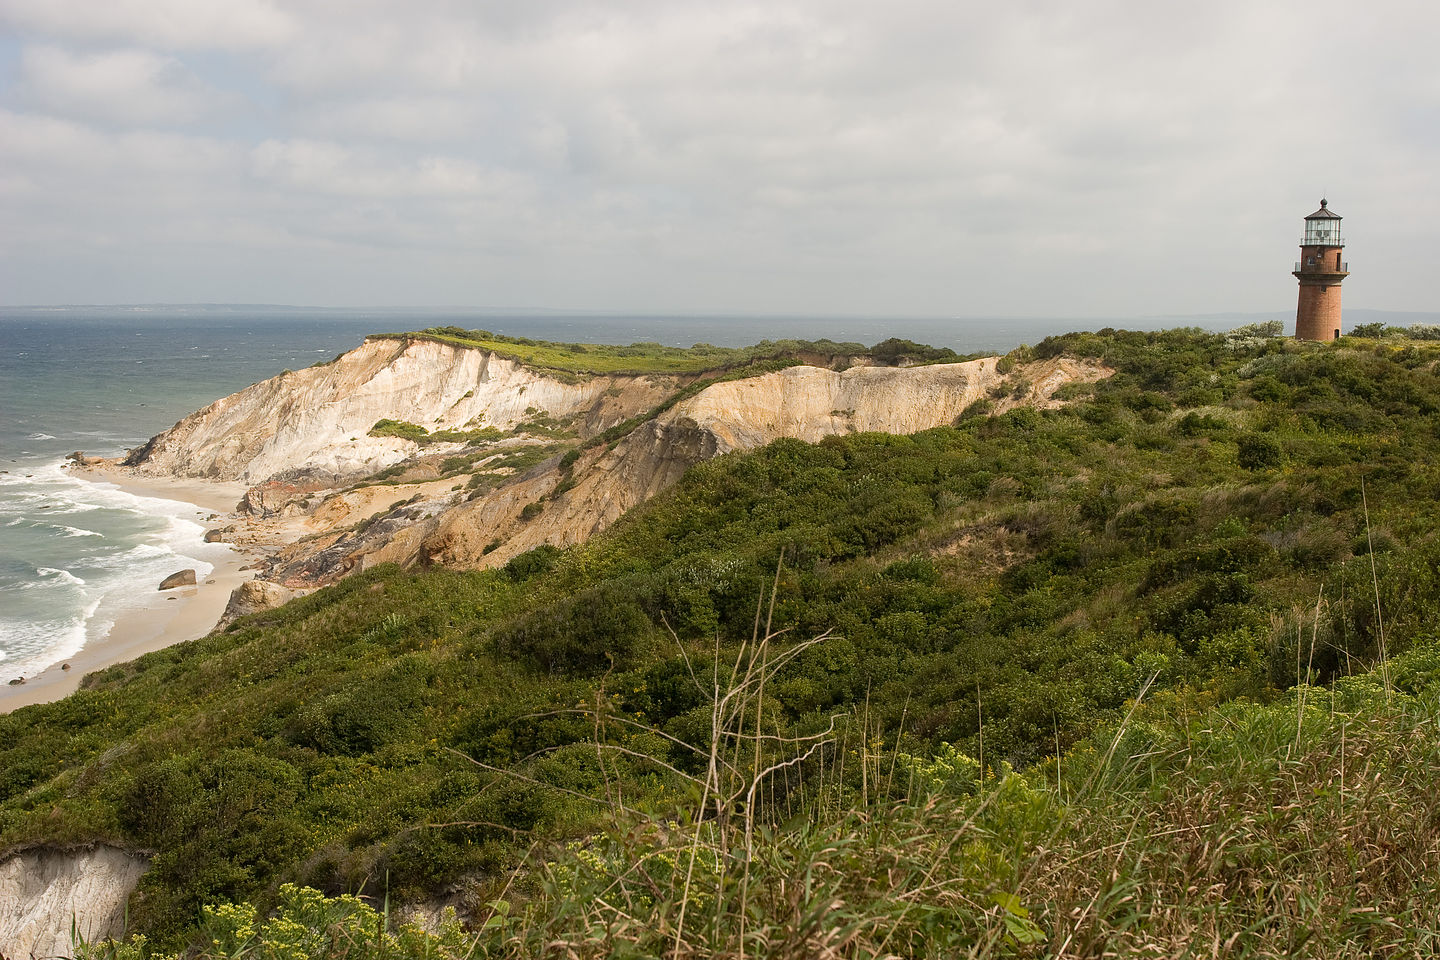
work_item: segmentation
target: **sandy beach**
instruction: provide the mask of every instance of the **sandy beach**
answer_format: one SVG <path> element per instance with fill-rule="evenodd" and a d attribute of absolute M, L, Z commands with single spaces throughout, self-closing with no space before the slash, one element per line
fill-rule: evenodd
<path fill-rule="evenodd" d="M 240 570 L 256 558 L 235 551 L 231 558 L 220 562 L 194 586 L 158 592 L 141 607 L 121 612 L 104 638 L 90 640 L 82 650 L 63 661 L 51 665 L 19 685 L 0 684 L 0 714 L 25 706 L 56 700 L 76 691 L 85 675 L 171 645 L 205 636 L 213 629 L 223 613 L 232 591 L 254 573 Z M 223 517 L 231 514 L 246 489 L 245 484 L 135 477 L 127 471 L 107 465 L 99 467 L 77 468 L 76 474 L 98 482 L 110 483 L 134 495 L 184 502 Z"/>

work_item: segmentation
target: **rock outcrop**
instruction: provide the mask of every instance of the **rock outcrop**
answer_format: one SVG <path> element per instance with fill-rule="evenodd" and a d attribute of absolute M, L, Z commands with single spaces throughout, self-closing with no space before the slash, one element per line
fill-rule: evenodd
<path fill-rule="evenodd" d="M 44 958 L 73 956 L 72 929 L 87 942 L 122 933 L 126 902 L 149 865 L 146 858 L 113 847 L 101 845 L 86 849 L 70 850 L 46 847 L 20 851 L 0 861 L 0 955 L 16 958 L 29 957 Z"/>
<path fill-rule="evenodd" d="M 262 580 L 249 580 L 244 582 L 232 592 L 220 622 L 221 626 L 243 616 L 278 607 L 298 596 L 304 595 L 307 591 L 288 588 L 278 583 Z"/>
<path fill-rule="evenodd" d="M 986 399 L 997 413 L 1019 406 L 1047 407 L 1056 404 L 1054 394 L 1064 384 L 1091 381 L 1109 374 L 1101 365 L 1057 357 L 1001 375 L 996 357 L 961 363 L 905 368 L 855 367 L 842 371 L 802 365 L 751 378 L 716 383 L 636 428 L 611 448 L 592 447 L 567 467 L 556 457 L 477 500 L 441 499 L 410 506 L 359 532 L 346 532 L 295 545 L 278 556 L 268 576 L 291 587 L 318 586 L 379 563 L 467 568 L 499 565 L 542 544 L 569 547 L 608 527 L 633 507 L 672 485 L 694 464 L 726 452 L 758 448 L 782 437 L 814 442 L 826 436 L 867 431 L 911 433 L 951 423 L 971 404 Z"/>
<path fill-rule="evenodd" d="M 543 544 L 571 546 L 609 526 L 628 510 L 674 484 L 693 464 L 730 451 L 756 449 L 782 437 L 815 442 L 827 436 L 860 432 L 912 433 L 952 423 L 971 403 L 984 399 L 1007 378 L 997 371 L 997 357 L 967 362 L 907 368 L 853 367 L 842 372 L 802 365 L 758 377 L 715 384 L 638 428 L 613 449 L 574 465 L 575 486 L 545 504 L 538 516 L 524 522 L 513 501 L 546 496 L 555 485 L 538 476 L 514 490 L 509 503 L 459 506 L 443 515 L 411 556 L 392 549 L 386 559 L 466 567 L 496 565 Z M 1017 397 L 1009 390 L 995 408 L 1000 411 L 1021 405 L 1046 407 L 1062 384 L 1094 380 L 1108 373 L 1101 366 L 1061 358 L 1030 366 L 1012 380 L 1025 386 Z"/>
<path fill-rule="evenodd" d="M 278 475 L 302 473 L 312 480 L 323 477 L 333 486 L 405 460 L 416 452 L 416 442 L 391 436 L 371 437 L 368 432 L 382 419 L 414 423 L 431 431 L 492 426 L 507 431 L 540 410 L 555 418 L 575 417 L 583 431 L 597 432 L 658 403 L 686 379 L 667 376 L 596 377 L 568 382 L 487 351 L 424 339 L 378 337 L 326 364 L 280 375 L 230 395 L 185 418 L 134 451 L 123 461 L 142 475 L 191 477 L 261 484 Z"/>
<path fill-rule="evenodd" d="M 125 463 L 140 473 L 246 481 L 251 486 L 237 507 L 238 522 L 218 527 L 225 541 L 273 554 L 258 581 L 291 590 L 310 590 L 376 564 L 493 567 L 543 543 L 563 547 L 582 542 L 676 481 L 693 464 L 730 451 L 753 449 L 784 437 L 814 442 L 831 435 L 871 431 L 906 434 L 948 424 L 978 400 L 997 414 L 1015 406 L 1051 407 L 1061 386 L 1109 375 L 1100 364 L 1060 357 L 1001 371 L 1000 358 L 907 367 L 852 365 L 846 357 L 812 357 L 847 369 L 803 364 L 747 378 L 721 380 L 675 402 L 700 374 L 581 377 L 546 373 L 490 352 L 419 337 L 375 337 L 331 363 L 260 382 L 187 417 L 130 454 Z M 394 436 L 371 437 L 368 432 L 380 420 L 402 421 L 432 431 L 498 428 L 483 441 L 426 443 Z M 286 594 L 247 584 L 226 618 L 273 605 Z M 639 424 L 607 445 L 583 442 L 627 420 Z M 519 468 L 488 468 L 527 449 Z"/>

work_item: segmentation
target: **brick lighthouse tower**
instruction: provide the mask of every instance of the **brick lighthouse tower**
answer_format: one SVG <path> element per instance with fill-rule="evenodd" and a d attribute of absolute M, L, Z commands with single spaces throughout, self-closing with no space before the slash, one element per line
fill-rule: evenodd
<path fill-rule="evenodd" d="M 1341 336 L 1341 283 L 1348 274 L 1348 263 L 1341 260 L 1344 243 L 1340 233 L 1341 216 L 1328 209 L 1327 201 L 1322 198 L 1320 209 L 1305 218 L 1305 232 L 1301 245 L 1301 260 L 1295 264 L 1294 275 L 1299 279 L 1299 294 L 1296 321 L 1296 339 L 1328 341 Z"/>

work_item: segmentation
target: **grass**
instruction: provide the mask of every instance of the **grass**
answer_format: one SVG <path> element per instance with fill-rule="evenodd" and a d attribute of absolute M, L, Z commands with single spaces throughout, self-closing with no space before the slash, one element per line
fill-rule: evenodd
<path fill-rule="evenodd" d="M 962 776 L 926 777 L 936 766 L 861 743 L 848 756 L 871 771 L 858 795 L 837 772 L 848 751 L 830 738 L 812 741 L 831 748 L 815 792 L 786 822 L 757 830 L 753 819 L 701 802 L 673 820 L 619 813 L 620 826 L 575 844 L 519 881 L 518 905 L 477 940 L 478 956 L 666 957 L 1169 957 L 1260 958 L 1429 957 L 1440 951 L 1440 810 L 1440 644 L 1431 644 L 1393 663 L 1409 689 L 1395 692 L 1380 671 L 1266 706 L 1237 703 L 1178 720 L 1164 707 L 1135 702 L 1120 726 L 1086 740 L 1062 760 L 1044 761 L 1021 773 L 971 762 Z M 711 698 L 718 720 L 730 696 L 748 694 L 717 744 L 758 746 L 748 729 L 762 730 L 760 670 L 737 682 Z M 766 783 L 757 763 L 729 767 L 751 798 Z M 722 751 L 711 747 L 709 770 L 725 768 Z M 792 743 L 787 763 L 808 756 Z"/>
<path fill-rule="evenodd" d="M 556 343 L 501 336 L 483 330 L 467 331 L 456 328 L 430 328 L 416 333 L 377 334 L 376 337 L 430 340 L 462 347 L 483 349 L 538 369 L 584 375 L 625 374 L 693 374 L 726 367 L 743 357 L 743 350 L 702 345 L 686 348 L 669 347 L 656 343 L 639 343 L 626 346 Z"/>
<path fill-rule="evenodd" d="M 1440 952 L 1440 805 L 1440 643 L 1418 648 L 1391 665 L 1400 689 L 1388 686 L 1377 672 L 1265 706 L 1236 703 L 1179 719 L 1165 706 L 1135 701 L 1121 724 L 1023 772 L 980 765 L 952 752 L 936 763 L 841 738 L 834 726 L 797 741 L 767 737 L 764 687 L 782 678 L 788 661 L 826 638 L 788 644 L 756 619 L 756 639 L 731 663 L 716 658 L 694 678 L 708 696 L 715 734 L 692 749 L 705 759 L 690 805 L 657 816 L 626 805 L 618 783 L 609 784 L 610 827 L 558 848 L 539 849 L 498 888 L 469 933 L 403 931 L 410 952 L 374 925 L 354 927 L 359 902 L 291 890 L 282 896 L 280 917 L 258 932 L 252 906 L 207 908 L 210 928 L 224 928 L 200 958 L 240 956 L 645 957 L 886 958 L 1119 957 L 1272 958 L 1428 957 Z M 810 792 L 789 802 L 790 817 L 756 820 L 754 799 L 806 762 L 819 768 Z M 604 735 L 617 718 L 594 711 L 598 756 L 621 748 Z M 839 770 L 848 761 L 867 770 L 859 792 Z M 132 960 L 132 948 L 112 945 L 93 954 Z M 293 903 L 304 899 L 311 911 L 299 916 Z"/>
<path fill-rule="evenodd" d="M 390 419 L 381 419 L 368 431 L 368 435 L 374 437 L 394 437 L 414 442 L 423 446 L 427 444 L 440 442 L 473 444 L 492 443 L 503 438 L 506 434 L 493 426 L 469 430 L 446 429 L 432 432 L 418 424 Z"/>
<path fill-rule="evenodd" d="M 851 342 L 782 340 L 768 341 L 742 348 L 729 348 L 699 343 L 688 348 L 672 347 L 653 342 L 618 345 L 549 342 L 501 335 L 486 330 L 467 330 L 454 326 L 430 328 L 417 332 L 374 334 L 372 338 L 433 341 L 469 348 L 483 349 L 532 367 L 571 377 L 603 375 L 692 374 L 727 370 L 761 361 L 800 354 L 815 354 L 834 360 L 868 355 L 879 363 L 945 362 L 963 359 L 947 348 L 934 348 L 897 339 L 888 340 L 871 348 Z"/>

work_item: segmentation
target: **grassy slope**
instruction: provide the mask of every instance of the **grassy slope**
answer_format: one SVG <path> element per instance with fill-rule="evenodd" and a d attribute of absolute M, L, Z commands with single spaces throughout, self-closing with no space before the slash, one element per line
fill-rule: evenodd
<path fill-rule="evenodd" d="M 671 810 L 700 761 L 624 717 L 694 744 L 708 741 L 711 707 L 689 677 L 714 655 L 732 662 L 779 556 L 786 556 L 773 619 L 797 638 L 835 630 L 766 688 L 764 721 L 775 733 L 800 735 L 838 719 L 838 740 L 765 795 L 762 822 L 883 800 L 869 766 L 843 760 L 847 751 L 878 738 L 923 758 L 950 742 L 969 755 L 984 755 L 1045 771 L 1057 746 L 1077 757 L 1115 723 L 1146 679 L 1157 718 L 1194 717 L 1237 696 L 1266 702 L 1307 669 L 1316 681 L 1364 669 L 1379 651 L 1375 582 L 1392 655 L 1433 632 L 1439 599 L 1435 353 L 1401 346 L 1233 345 L 1210 335 L 1175 333 L 1067 337 L 1038 348 L 1106 356 L 1121 372 L 1065 411 L 973 419 L 911 438 L 839 437 L 813 447 L 788 442 L 696 467 L 678 487 L 585 548 L 527 554 L 501 573 L 372 571 L 221 634 L 114 669 L 81 695 L 0 719 L 0 844 L 107 839 L 160 852 L 131 909 L 137 925 L 171 939 L 185 934 L 203 902 L 269 896 L 283 879 L 339 890 L 366 884 L 412 897 L 477 869 L 501 882 L 525 847 L 520 830 L 556 837 L 588 833 L 612 818 L 574 794 L 612 796 L 618 784 L 628 808 Z M 616 746 L 662 758 L 677 771 L 626 755 L 596 754 L 596 733 Z M 496 775 L 467 757 L 571 792 Z"/>
<path fill-rule="evenodd" d="M 876 788 L 856 795 L 834 765 L 811 779 L 822 788 L 807 817 L 748 834 L 743 817 L 665 820 L 617 810 L 597 834 L 524 863 L 503 897 L 481 908 L 474 933 L 449 923 L 430 933 L 390 923 L 352 896 L 327 899 L 313 889 L 281 888 L 276 916 L 262 923 L 253 904 L 208 909 L 200 958 L 219 960 L 244 954 L 358 960 L 562 956 L 577 957 L 996 957 L 1429 958 L 1440 952 L 1440 821 L 1433 796 L 1440 784 L 1440 644 L 1431 640 L 1371 673 L 1339 680 L 1328 690 L 1302 687 L 1270 706 L 1239 702 L 1182 715 L 1136 703 L 1123 722 L 1074 748 L 1062 762 L 979 778 L 979 765 L 950 750 L 932 762 L 887 750 L 864 753 Z M 88 952 L 105 960 L 145 960 L 143 943 L 133 941 Z"/>
<path fill-rule="evenodd" d="M 525 864 L 504 896 L 481 908 L 474 934 L 449 923 L 431 933 L 396 925 L 353 897 L 326 898 L 311 888 L 282 887 L 275 917 L 262 921 L 251 903 L 206 910 L 204 959 L 249 955 L 379 960 L 560 955 L 582 958 L 674 956 L 855 957 L 1176 956 L 1240 958 L 1433 957 L 1440 949 L 1439 821 L 1433 796 L 1440 783 L 1440 644 L 1432 640 L 1365 675 L 1341 679 L 1328 690 L 1302 687 L 1270 706 L 1239 702 L 1180 716 L 1137 702 L 1122 723 L 1075 747 L 1062 762 L 1039 764 L 1021 776 L 1004 767 L 981 780 L 977 764 L 949 749 L 933 761 L 884 750 L 864 753 L 876 788 L 856 796 L 835 766 L 812 778 L 823 790 L 805 818 L 747 834 L 743 817 L 665 820 L 617 810 L 598 833 Z M 134 941 L 87 951 L 105 960 L 145 960 L 145 945 Z"/>
<path fill-rule="evenodd" d="M 879 362 L 943 362 L 962 359 L 950 349 L 929 347 L 893 338 L 871 348 L 852 342 L 781 340 L 764 342 L 744 348 L 727 348 L 701 343 L 685 349 L 649 342 L 626 345 L 603 345 L 541 341 L 449 326 L 426 329 L 420 332 L 375 334 L 372 338 L 425 339 L 463 347 L 484 349 L 533 367 L 562 375 L 585 376 L 611 374 L 685 374 L 727 370 L 767 360 L 804 353 L 844 357 L 870 356 Z"/>
<path fill-rule="evenodd" d="M 701 345 L 691 348 L 666 347 L 659 344 L 636 344 L 628 346 L 565 344 L 505 337 L 482 331 L 465 331 L 458 328 L 432 328 L 416 333 L 375 335 L 400 339 L 425 339 L 464 347 L 485 349 L 535 368 L 583 374 L 648 373 L 696 373 L 725 366 L 737 356 L 738 350 Z"/>
<path fill-rule="evenodd" d="M 514 915 L 496 915 L 479 940 L 480 956 L 535 956 L 547 950 L 571 956 L 994 957 L 1432 957 L 1440 950 L 1440 822 L 1433 793 L 1440 785 L 1440 645 L 1432 643 L 1389 662 L 1389 671 L 1341 680 L 1332 691 L 1311 688 L 1268 706 L 1239 702 L 1182 716 L 1140 705 L 1125 723 L 1077 746 L 1060 764 L 1040 763 L 1025 775 L 954 776 L 954 764 L 896 764 L 887 750 L 870 757 L 876 789 L 867 796 L 850 793 L 814 804 L 815 818 L 748 841 L 741 821 L 678 828 L 628 820 L 538 866 Z M 886 778 L 897 770 L 904 788 Z"/>

